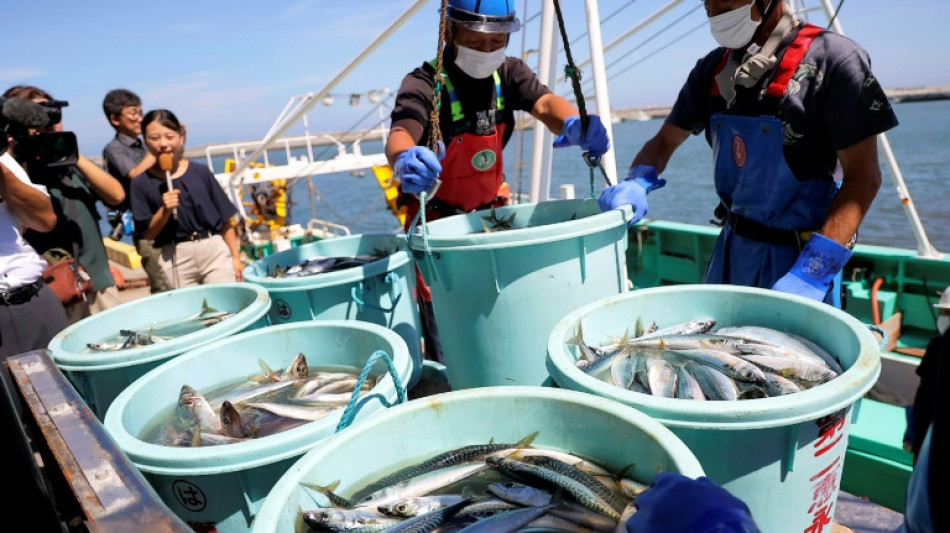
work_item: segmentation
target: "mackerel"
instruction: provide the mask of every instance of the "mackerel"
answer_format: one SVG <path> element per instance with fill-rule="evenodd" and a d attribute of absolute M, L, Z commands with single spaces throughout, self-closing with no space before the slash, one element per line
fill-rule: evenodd
<path fill-rule="evenodd" d="M 821 384 L 833 379 L 838 376 L 834 371 L 826 367 L 808 363 L 791 358 L 748 354 L 740 357 L 767 371 L 796 381 L 800 381 L 812 384 Z"/>
<path fill-rule="evenodd" d="M 674 363 L 673 368 L 676 374 L 676 382 L 675 397 L 683 399 L 706 400 L 702 387 L 696 377 L 685 369 L 684 365 Z"/>
<path fill-rule="evenodd" d="M 491 456 L 486 459 L 488 465 L 516 478 L 526 477 L 543 483 L 550 486 L 556 486 L 563 490 L 584 507 L 614 519 L 619 519 L 620 514 L 611 505 L 595 492 L 581 483 L 569 477 L 549 469 L 512 459 L 496 457 Z"/>
<path fill-rule="evenodd" d="M 765 378 L 761 369 L 742 358 L 719 350 L 701 348 L 689 350 L 676 350 L 673 356 L 678 355 L 708 366 L 738 380 L 763 384 Z"/>
<path fill-rule="evenodd" d="M 377 508 L 405 498 L 429 494 L 480 473 L 489 470 L 489 466 L 484 461 L 473 461 L 427 473 L 404 480 L 372 493 L 359 501 L 356 505 Z"/>
<path fill-rule="evenodd" d="M 708 400 L 729 400 L 733 401 L 738 399 L 738 391 L 735 380 L 719 371 L 700 363 L 688 363 L 685 367 L 697 380 L 702 388 L 704 394 Z"/>
<path fill-rule="evenodd" d="M 477 459 L 481 459 L 493 453 L 510 450 L 530 447 L 539 432 L 534 432 L 514 443 L 495 443 L 471 445 L 461 447 L 438 455 L 421 463 L 398 470 L 381 478 L 361 489 L 354 497 L 359 500 L 359 495 L 371 494 L 381 489 L 431 472 L 460 464 Z"/>
<path fill-rule="evenodd" d="M 618 512 L 622 511 L 626 504 L 620 499 L 616 493 L 589 474 L 565 462 L 549 457 L 532 457 L 522 459 L 526 462 L 548 469 L 570 478 L 584 485 L 595 493 L 614 508 Z"/>

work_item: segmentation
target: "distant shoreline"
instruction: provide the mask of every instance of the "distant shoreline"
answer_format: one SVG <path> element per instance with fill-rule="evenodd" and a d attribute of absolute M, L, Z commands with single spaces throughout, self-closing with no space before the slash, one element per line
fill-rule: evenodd
<path fill-rule="evenodd" d="M 950 100 L 950 85 L 886 89 L 885 93 L 893 103 L 909 103 L 942 100 Z M 249 152 L 260 146 L 261 140 L 231 141 L 186 148 L 184 155 L 190 159 L 203 159 L 209 157 L 232 156 L 242 151 Z M 313 147 L 332 145 L 338 142 L 349 144 L 356 140 L 367 141 L 383 141 L 383 129 L 370 129 L 354 131 L 333 131 L 313 133 L 309 136 L 309 143 Z M 673 106 L 646 106 L 614 109 L 610 112 L 615 121 L 642 121 L 663 118 L 669 115 Z M 289 145 L 290 149 L 306 147 L 308 143 L 306 136 L 280 138 L 270 149 L 282 149 Z M 532 129 L 535 121 L 529 117 L 523 121 L 522 128 Z M 101 157 L 89 158 L 97 164 L 102 164 Z"/>

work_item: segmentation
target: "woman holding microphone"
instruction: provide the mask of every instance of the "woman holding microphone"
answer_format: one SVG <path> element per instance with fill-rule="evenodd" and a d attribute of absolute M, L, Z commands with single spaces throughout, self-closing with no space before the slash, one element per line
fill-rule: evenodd
<path fill-rule="evenodd" d="M 157 161 L 144 175 L 145 179 L 133 179 L 131 189 L 131 202 L 136 231 L 141 231 L 144 239 L 154 239 L 155 243 L 162 251 L 159 263 L 172 289 L 210 283 L 241 281 L 243 268 L 239 253 L 236 230 L 230 219 L 238 212 L 207 166 L 184 159 L 185 128 L 173 113 L 162 108 L 148 112 L 144 117 L 142 127 L 145 146 Z"/>

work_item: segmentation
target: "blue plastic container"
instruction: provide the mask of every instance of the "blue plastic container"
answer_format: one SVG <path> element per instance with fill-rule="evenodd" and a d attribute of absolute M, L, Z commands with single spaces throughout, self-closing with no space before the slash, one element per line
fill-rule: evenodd
<path fill-rule="evenodd" d="M 230 533 L 246 531 L 271 488 L 294 462 L 337 430 L 344 410 L 320 420 L 262 438 L 225 445 L 192 448 L 170 447 L 144 442 L 140 437 L 153 421 L 168 415 L 175 408 L 182 385 L 187 384 L 199 391 L 215 390 L 261 372 L 259 359 L 274 369 L 285 368 L 299 352 L 304 353 L 310 366 L 341 365 L 363 368 L 377 350 L 387 353 L 403 386 L 412 366 L 405 342 L 392 331 L 378 325 L 354 321 L 328 320 L 270 326 L 231 337 L 186 353 L 144 375 L 116 398 L 106 415 L 104 425 L 118 446 L 144 475 L 170 509 L 197 530 Z M 392 376 L 387 374 L 373 389 L 373 394 L 357 403 L 356 421 L 398 400 L 400 393 Z M 373 365 L 373 372 L 384 374 L 388 368 L 382 358 Z"/>
<path fill-rule="evenodd" d="M 818 531 L 812 525 L 833 519 L 852 417 L 857 415 L 860 399 L 875 383 L 881 370 L 880 347 L 868 328 L 849 315 L 826 304 L 776 291 L 727 285 L 682 285 L 638 290 L 594 302 L 569 313 L 554 327 L 548 342 L 548 366 L 557 386 L 592 393 L 635 408 L 659 420 L 681 438 L 699 459 L 707 475 L 747 503 L 761 530 L 771 533 Z M 696 318 L 712 318 L 719 326 L 758 325 L 798 334 L 814 341 L 838 358 L 846 372 L 829 382 L 801 392 L 773 398 L 732 401 L 702 401 L 662 398 L 622 389 L 586 374 L 575 367 L 574 347 L 566 345 L 580 321 L 587 344 L 609 343 L 608 335 L 621 335 L 629 328 L 632 332 L 638 318 L 664 327 Z"/>
<path fill-rule="evenodd" d="M 393 330 L 406 341 L 413 361 L 413 371 L 408 383 L 411 388 L 416 383 L 422 368 L 421 334 L 420 321 L 415 298 L 415 275 L 403 236 L 380 234 L 338 237 L 317 241 L 266 256 L 246 267 L 243 274 L 246 281 L 265 287 L 273 298 L 273 305 L 269 315 L 271 322 L 277 324 L 318 319 L 354 319 L 381 325 Z M 310 276 L 285 278 L 269 277 L 275 266 L 285 268 L 315 257 L 335 257 L 374 254 L 389 253 L 387 257 L 364 266 Z"/>
<path fill-rule="evenodd" d="M 527 386 L 481 388 L 444 393 L 418 399 L 375 415 L 328 439 L 298 460 L 272 489 L 252 526 L 253 533 L 273 533 L 294 531 L 302 510 L 329 505 L 323 495 L 304 487 L 302 483 L 325 485 L 340 481 L 337 493 L 346 497 L 370 482 L 412 462 L 421 461 L 457 447 L 488 442 L 516 442 L 535 431 L 539 432 L 532 446 L 569 452 L 589 459 L 615 472 L 634 464 L 627 476 L 648 484 L 659 471 L 674 471 L 692 477 L 705 475 L 696 458 L 674 434 L 654 420 L 631 408 L 590 395 L 561 389 Z"/>
<path fill-rule="evenodd" d="M 162 363 L 188 350 L 233 334 L 265 326 L 272 300 L 265 289 L 249 283 L 222 283 L 204 285 L 167 291 L 129 302 L 92 315 L 69 326 L 52 339 L 48 347 L 52 359 L 63 372 L 99 419 L 103 418 L 114 398 L 135 380 Z M 203 329 L 156 344 L 109 352 L 88 352 L 87 345 L 117 335 L 120 329 L 146 330 L 152 324 L 183 319 L 200 312 L 204 301 L 216 309 L 236 313 L 232 317 Z"/>
<path fill-rule="evenodd" d="M 627 290 L 626 253 L 629 208 L 602 213 L 596 200 L 563 200 L 496 208 L 496 218 L 513 218 L 514 230 L 484 233 L 483 223 L 491 211 L 483 211 L 441 219 L 427 224 L 428 238 L 414 232 L 409 243 L 417 265 L 432 293 L 435 319 L 438 327 L 450 384 L 453 389 L 501 385 L 542 385 L 550 380 L 545 364 L 547 338 L 556 322 L 567 313 L 585 304 Z"/>

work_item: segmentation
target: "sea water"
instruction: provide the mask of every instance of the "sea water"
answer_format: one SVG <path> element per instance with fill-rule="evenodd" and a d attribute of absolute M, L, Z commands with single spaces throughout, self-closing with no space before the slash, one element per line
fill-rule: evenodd
<path fill-rule="evenodd" d="M 907 190 L 929 240 L 941 252 L 950 252 L 950 211 L 947 207 L 947 183 L 950 177 L 950 100 L 894 104 L 900 125 L 886 134 L 902 174 Z M 387 210 L 383 193 L 369 169 L 361 177 L 344 172 L 313 177 L 314 195 L 310 196 L 306 179 L 299 179 L 292 188 L 291 222 L 305 225 L 312 217 L 347 225 L 353 234 L 391 233 L 399 230 L 398 220 Z M 650 194 L 648 218 L 707 225 L 718 202 L 712 181 L 712 153 L 703 136 L 690 137 L 675 153 L 662 177 L 669 181 L 665 187 Z M 917 241 L 884 156 L 879 153 L 883 179 L 880 190 L 860 228 L 859 243 L 917 249 Z M 590 173 L 577 147 L 554 149 L 550 196 L 555 199 L 562 185 L 573 185 L 576 198 L 591 196 Z M 639 148 L 661 127 L 662 119 L 643 121 L 626 121 L 612 125 L 618 173 L 621 180 Z M 530 190 L 532 130 L 514 133 L 503 154 L 506 178 L 513 191 L 526 193 Z M 316 160 L 327 159 L 336 155 L 336 146 L 314 148 Z M 382 151 L 381 141 L 361 143 L 362 153 L 369 154 Z M 605 185 L 599 170 L 594 174 L 594 194 L 598 195 Z M 270 159 L 273 164 L 281 164 L 282 150 L 276 150 Z M 215 162 L 217 173 L 223 168 L 223 159 Z M 293 155 L 304 155 L 301 149 Z"/>

